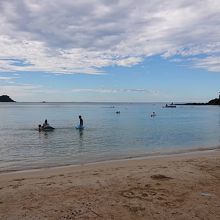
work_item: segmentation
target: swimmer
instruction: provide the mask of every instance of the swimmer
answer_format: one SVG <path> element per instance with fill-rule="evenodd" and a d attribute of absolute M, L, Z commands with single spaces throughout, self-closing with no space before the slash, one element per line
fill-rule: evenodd
<path fill-rule="evenodd" d="M 154 111 L 151 115 L 151 117 L 155 117 L 156 115 L 156 113 Z"/>

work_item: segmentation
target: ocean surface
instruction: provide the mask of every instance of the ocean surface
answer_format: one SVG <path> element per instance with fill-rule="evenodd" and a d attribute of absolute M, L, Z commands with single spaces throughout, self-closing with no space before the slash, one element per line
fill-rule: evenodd
<path fill-rule="evenodd" d="M 165 104 L 159 103 L 142 103 L 138 104 L 120 103 L 0 103 L 0 172 L 66 165 L 75 164 L 82 164 L 108 160 L 168 153 L 175 152 L 208 149 L 219 147 L 220 143 L 220 106 L 177 106 L 177 108 L 161 108 Z M 43 124 L 45 119 L 56 129 L 51 132 L 38 132 L 37 128 L 39 124 Z M 74 128 L 79 124 L 78 115 L 82 115 L 84 121 L 85 129 L 81 131 Z M 151 117 L 152 112 L 156 112 L 156 117 Z M 120 114 L 115 113 L 120 110 Z"/>

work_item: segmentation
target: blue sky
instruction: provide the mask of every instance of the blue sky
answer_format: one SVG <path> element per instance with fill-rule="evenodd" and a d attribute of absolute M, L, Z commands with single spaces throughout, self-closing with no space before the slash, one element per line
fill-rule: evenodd
<path fill-rule="evenodd" d="M 104 1 L 94 0 L 73 1 L 67 0 L 60 1 L 12 0 L 1 0 L 0 8 L 0 94 L 7 94 L 18 101 L 66 101 L 153 102 L 166 101 L 164 102 L 191 101 L 204 102 L 216 97 L 220 89 L 220 2 L 216 0 L 191 1 L 185 0 L 173 1 L 151 0 L 153 1 L 136 0 L 123 1 L 115 0 Z"/>

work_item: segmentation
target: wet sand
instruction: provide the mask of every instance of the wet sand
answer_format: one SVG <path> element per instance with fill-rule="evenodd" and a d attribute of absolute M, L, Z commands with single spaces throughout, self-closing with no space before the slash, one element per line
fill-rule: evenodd
<path fill-rule="evenodd" d="M 189 219 L 206 219 L 214 220 L 220 219 L 220 150 L 211 151 L 168 156 L 151 158 L 117 161 L 93 164 L 88 165 L 41 169 L 41 170 L 10 173 L 0 174 L 0 220 L 17 219 L 27 220 L 34 219 L 47 219 L 51 220 L 66 219 L 112 219 L 123 220 L 180 219 L 184 220 Z"/>

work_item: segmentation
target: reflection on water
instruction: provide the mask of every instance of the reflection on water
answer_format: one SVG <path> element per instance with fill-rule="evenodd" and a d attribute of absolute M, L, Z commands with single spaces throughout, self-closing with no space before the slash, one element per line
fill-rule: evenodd
<path fill-rule="evenodd" d="M 220 108 L 217 106 L 180 106 L 174 109 L 162 108 L 163 104 L 86 104 L 62 103 L 28 104 L 16 103 L 14 104 L 0 104 L 0 170 L 14 170 L 38 167 L 64 165 L 67 164 L 77 164 L 117 158 L 123 158 L 132 155 L 140 155 L 155 152 L 165 152 L 169 150 L 178 150 L 220 145 Z M 45 120 L 46 117 L 51 126 L 55 127 L 55 131 L 42 132 L 38 132 L 37 125 L 41 122 Z M 78 115 L 82 115 L 84 120 L 85 126 L 85 130 L 79 130 L 75 129 L 75 125 L 79 124 Z M 156 113 L 156 117 L 150 117 L 153 111 Z M 116 114 L 115 111 L 120 111 L 120 114 Z"/>
<path fill-rule="evenodd" d="M 79 129 L 78 131 L 79 135 L 79 153 L 83 152 L 83 130 Z"/>

